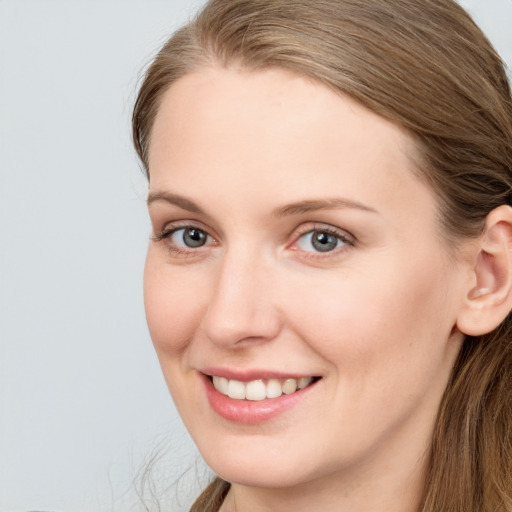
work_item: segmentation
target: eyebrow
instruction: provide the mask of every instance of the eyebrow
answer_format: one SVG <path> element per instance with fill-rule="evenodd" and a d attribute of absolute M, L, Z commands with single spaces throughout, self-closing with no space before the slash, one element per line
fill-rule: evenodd
<path fill-rule="evenodd" d="M 165 202 L 179 207 L 192 213 L 202 214 L 205 215 L 205 212 L 193 201 L 183 196 L 166 192 L 159 192 L 155 192 L 149 193 L 147 201 L 148 206 L 155 202 Z"/>
<path fill-rule="evenodd" d="M 329 198 L 327 199 L 320 199 L 304 200 L 279 207 L 273 210 L 271 215 L 278 218 L 288 216 L 303 214 L 315 211 L 323 210 L 349 208 L 374 213 L 379 213 L 375 209 L 357 201 L 341 198 Z M 206 215 L 205 211 L 201 208 L 192 200 L 183 196 L 167 192 L 157 191 L 149 194 L 147 201 L 148 206 L 155 202 L 165 202 L 179 207 L 192 213 Z"/>
<path fill-rule="evenodd" d="M 279 217 L 302 214 L 322 210 L 337 209 L 348 208 L 360 210 L 373 213 L 379 213 L 375 209 L 357 201 L 341 198 L 329 198 L 327 199 L 318 199 L 301 201 L 277 208 L 272 212 L 272 216 Z"/>

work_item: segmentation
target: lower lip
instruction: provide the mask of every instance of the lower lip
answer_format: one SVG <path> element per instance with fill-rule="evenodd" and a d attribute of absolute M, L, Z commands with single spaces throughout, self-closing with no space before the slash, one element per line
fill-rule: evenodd
<path fill-rule="evenodd" d="M 206 376 L 202 375 L 206 390 L 207 397 L 211 407 L 218 415 L 230 421 L 243 424 L 256 424 L 269 421 L 288 410 L 305 398 L 311 389 L 316 385 L 318 381 L 310 385 L 305 388 L 288 395 L 284 394 L 277 398 L 261 400 L 262 401 L 239 400 L 230 398 L 222 394 L 215 389 L 210 379 Z"/>

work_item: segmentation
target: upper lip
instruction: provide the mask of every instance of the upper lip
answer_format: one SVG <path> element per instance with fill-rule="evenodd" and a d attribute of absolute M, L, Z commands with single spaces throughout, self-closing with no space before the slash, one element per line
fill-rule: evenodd
<path fill-rule="evenodd" d="M 235 380 L 243 382 L 248 382 L 260 379 L 276 379 L 283 380 L 292 378 L 297 379 L 311 377 L 317 377 L 317 374 L 305 373 L 300 372 L 292 373 L 278 371 L 265 369 L 237 369 L 217 367 L 209 367 L 198 370 L 205 375 L 211 376 L 223 377 L 230 380 Z"/>

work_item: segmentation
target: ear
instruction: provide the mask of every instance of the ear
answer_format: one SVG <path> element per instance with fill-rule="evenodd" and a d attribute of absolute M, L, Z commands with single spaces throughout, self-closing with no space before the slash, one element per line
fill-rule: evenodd
<path fill-rule="evenodd" d="M 512 207 L 503 205 L 490 212 L 486 219 L 484 231 L 478 241 L 476 248 L 472 281 L 457 319 L 457 328 L 465 335 L 478 336 L 491 332 L 505 319 L 512 307 Z"/>

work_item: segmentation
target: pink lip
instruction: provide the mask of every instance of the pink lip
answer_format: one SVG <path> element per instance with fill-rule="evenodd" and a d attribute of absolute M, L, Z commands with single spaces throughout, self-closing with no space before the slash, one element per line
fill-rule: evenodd
<path fill-rule="evenodd" d="M 240 400 L 232 399 L 227 396 L 219 393 L 214 387 L 208 375 L 200 375 L 204 385 L 208 401 L 213 410 L 220 416 L 227 420 L 242 424 L 252 425 L 268 421 L 283 413 L 299 403 L 309 392 L 314 387 L 316 383 L 289 395 L 283 395 L 277 398 L 258 401 Z M 273 373 L 271 377 L 266 377 L 259 373 L 259 378 L 288 378 L 286 377 L 277 377 Z M 243 379 L 239 376 L 237 380 L 247 381 L 255 379 L 249 378 Z"/>

